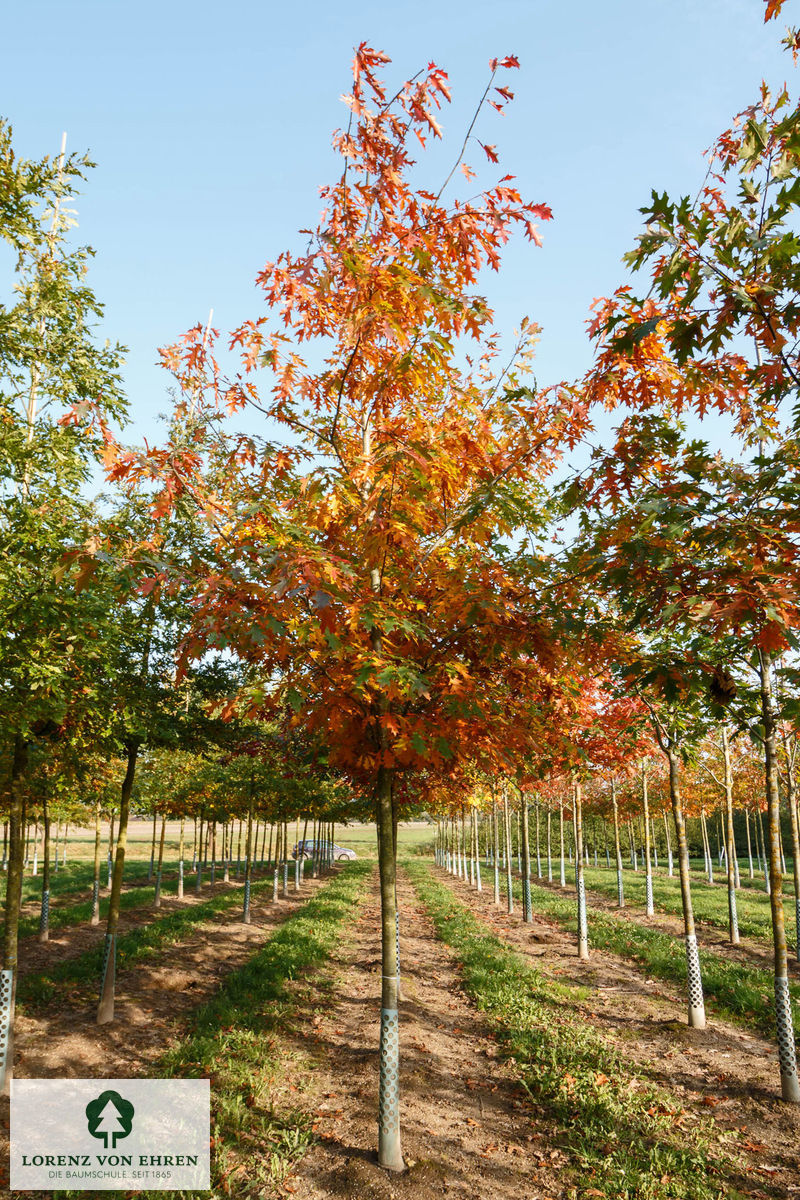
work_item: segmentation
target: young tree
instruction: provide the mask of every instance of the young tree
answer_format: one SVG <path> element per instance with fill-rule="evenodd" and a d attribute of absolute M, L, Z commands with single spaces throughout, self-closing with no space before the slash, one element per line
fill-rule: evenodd
<path fill-rule="evenodd" d="M 436 111 L 449 96 L 447 75 L 434 64 L 390 95 L 378 73 L 389 59 L 362 44 L 356 53 L 348 129 L 334 137 L 344 165 L 338 183 L 322 191 L 327 209 L 304 254 L 283 254 L 258 276 L 267 305 L 280 319 L 272 327 L 262 315 L 235 330 L 230 342 L 242 352 L 242 372 L 226 379 L 198 329 L 163 357 L 183 388 L 186 439 L 145 455 L 118 451 L 111 471 L 135 478 L 162 475 L 161 511 L 188 494 L 208 516 L 214 543 L 196 599 L 197 620 L 183 650 L 186 661 L 224 644 L 258 669 L 261 681 L 236 703 L 261 716 L 285 713 L 328 743 L 331 761 L 374 798 L 381 875 L 382 945 L 380 1163 L 401 1170 L 394 838 L 399 774 L 413 769 L 440 770 L 460 755 L 509 762 L 516 735 L 510 696 L 542 694 L 549 686 L 542 664 L 551 651 L 531 590 L 501 539 L 515 527 L 539 520 L 525 489 L 550 470 L 562 440 L 577 436 L 584 409 L 557 396 L 537 396 L 525 380 L 535 328 L 525 320 L 511 364 L 499 369 L 490 309 L 476 287 L 481 268 L 499 266 L 501 250 L 515 229 L 538 242 L 535 221 L 550 218 L 547 206 L 524 203 L 509 176 L 470 201 L 444 200 L 450 178 L 436 191 L 411 186 L 412 148 L 440 135 Z M 250 404 L 268 419 L 266 437 L 213 437 L 219 409 Z M 512 95 L 495 74 L 518 64 L 514 58 L 494 62 L 484 101 L 500 109 Z M 214 462 L 214 492 L 203 483 L 203 462 Z"/>

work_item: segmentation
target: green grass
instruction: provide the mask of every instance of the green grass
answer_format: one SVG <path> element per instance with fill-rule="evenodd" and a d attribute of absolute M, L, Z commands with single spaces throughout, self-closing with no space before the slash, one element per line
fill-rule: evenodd
<path fill-rule="evenodd" d="M 117 936 L 117 969 L 158 956 L 166 948 L 179 942 L 197 924 L 207 918 L 242 904 L 243 887 L 240 885 L 215 897 L 159 917 L 142 927 Z M 65 986 L 73 988 L 88 983 L 96 986 L 100 976 L 104 950 L 104 939 L 99 935 L 97 945 L 85 953 L 48 968 L 44 971 L 25 975 L 19 980 L 17 996 L 19 1003 L 29 1007 L 46 1004 L 58 998 Z M 252 895 L 265 887 L 273 888 L 272 877 L 252 883 Z"/>
<path fill-rule="evenodd" d="M 772 943 L 770 899 L 765 892 L 743 887 L 736 895 L 738 923 L 740 935 Z M 692 879 L 692 896 L 696 919 L 707 922 L 724 930 L 728 930 L 728 911 L 727 886 L 724 880 L 713 885 Z M 679 879 L 653 874 L 653 895 L 656 908 L 666 913 L 682 916 L 682 908 Z M 587 886 L 616 901 L 617 895 L 616 870 L 588 867 L 584 871 Z M 645 871 L 623 870 L 623 883 L 626 902 L 645 908 Z M 787 930 L 794 928 L 794 904 L 787 905 Z"/>
<path fill-rule="evenodd" d="M 91 895 L 93 879 L 93 863 L 73 862 L 55 872 L 51 867 L 50 885 L 51 903 L 56 899 L 83 892 Z M 23 881 L 22 903 L 35 903 L 41 899 L 42 879 L 40 866 L 38 876 L 26 874 Z M 149 864 L 142 862 L 130 863 L 126 858 L 125 869 L 125 885 L 145 881 Z M 102 858 L 100 876 L 101 890 L 107 879 L 107 860 Z M 165 872 L 171 869 L 165 863 Z M 177 864 L 173 867 L 177 873 Z"/>
<path fill-rule="evenodd" d="M 775 1037 L 775 1022 L 772 974 L 766 970 L 733 961 L 713 951 L 700 948 L 699 953 L 707 1008 L 722 1017 L 747 1026 L 765 1037 Z M 685 995 L 687 984 L 685 948 L 683 938 L 640 924 L 622 914 L 614 915 L 593 910 L 589 906 L 589 946 L 611 952 L 641 964 L 649 976 L 679 985 Z M 577 902 L 574 895 L 531 884 L 533 908 L 577 935 Z M 800 1029 L 800 986 L 791 983 L 795 1027 Z M 522 892 L 520 880 L 514 880 L 514 893 L 520 905 Z"/>
<path fill-rule="evenodd" d="M 518 1067 L 523 1082 L 539 1112 L 559 1122 L 558 1144 L 570 1155 L 575 1195 L 602 1195 L 621 1200 L 663 1200 L 668 1197 L 697 1200 L 741 1195 L 729 1183 L 736 1166 L 718 1144 L 723 1139 L 707 1119 L 687 1126 L 688 1115 L 671 1095 L 642 1083 L 606 1041 L 573 1010 L 582 997 L 580 991 L 550 981 L 492 934 L 446 885 L 433 878 L 428 864 L 407 861 L 405 867 L 441 938 L 458 956 L 466 989 L 477 1005 L 493 1019 L 501 1046 Z"/>

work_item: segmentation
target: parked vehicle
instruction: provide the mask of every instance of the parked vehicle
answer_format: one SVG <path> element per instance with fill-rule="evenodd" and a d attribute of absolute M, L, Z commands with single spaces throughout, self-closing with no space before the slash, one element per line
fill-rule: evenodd
<path fill-rule="evenodd" d="M 308 859 L 314 855 L 315 851 L 322 856 L 330 855 L 331 849 L 331 843 L 324 841 L 315 841 L 311 838 L 294 845 L 291 856 L 296 859 L 300 857 Z M 357 854 L 352 850 L 334 843 L 332 847 L 332 853 L 335 861 L 357 860 Z"/>

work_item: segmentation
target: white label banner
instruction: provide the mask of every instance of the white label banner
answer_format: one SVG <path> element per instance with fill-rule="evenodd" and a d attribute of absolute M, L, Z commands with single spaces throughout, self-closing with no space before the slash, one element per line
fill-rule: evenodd
<path fill-rule="evenodd" d="M 11 1080 L 10 1111 L 10 1187 L 11 1191 L 38 1190 L 208 1190 L 210 1186 L 210 1085 L 208 1080 L 72 1079 L 64 1080 Z"/>

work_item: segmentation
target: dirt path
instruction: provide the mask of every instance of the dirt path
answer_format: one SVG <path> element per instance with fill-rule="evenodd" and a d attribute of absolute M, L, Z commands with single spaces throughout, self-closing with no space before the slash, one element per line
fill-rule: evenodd
<path fill-rule="evenodd" d="M 401 1002 L 401 1112 L 404 1154 L 410 1171 L 400 1177 L 386 1174 L 376 1166 L 380 973 L 379 902 L 376 880 L 346 943 L 336 955 L 335 1001 L 303 1042 L 318 1061 L 311 1082 L 316 1105 L 318 1144 L 301 1163 L 288 1185 L 299 1200 L 391 1200 L 433 1200 L 444 1195 L 479 1200 L 529 1200 L 533 1197 L 554 1198 L 566 1195 L 557 1172 L 565 1156 L 549 1147 L 545 1130 L 533 1128 L 523 1114 L 530 1109 L 510 1067 L 498 1059 L 491 1029 L 463 993 L 450 951 L 439 940 L 402 873 L 397 886 L 401 916 L 401 959 L 403 998 Z"/>
<path fill-rule="evenodd" d="M 666 982 L 649 979 L 643 969 L 605 951 L 594 951 L 588 963 L 579 960 L 574 938 L 551 919 L 534 913 L 534 924 L 524 925 L 520 913 L 508 916 L 504 899 L 496 909 L 491 889 L 478 893 L 466 883 L 437 869 L 436 877 L 446 883 L 505 940 L 526 955 L 545 975 L 588 989 L 588 998 L 578 1008 L 594 1026 L 605 1034 L 645 1080 L 670 1090 L 691 1113 L 712 1114 L 722 1130 L 734 1131 L 752 1161 L 752 1177 L 762 1180 L 770 1196 L 800 1195 L 800 1110 L 781 1102 L 776 1045 L 712 1017 L 705 1032 L 688 1029 L 685 998 Z"/>
<path fill-rule="evenodd" d="M 186 939 L 168 948 L 160 960 L 143 961 L 117 971 L 116 1020 L 103 1028 L 95 1025 L 96 987 L 71 987 L 60 994 L 57 1003 L 18 1017 L 16 1025 L 16 1076 L 21 1077 L 135 1077 L 148 1074 L 148 1069 L 184 1031 L 188 1014 L 215 993 L 221 981 L 247 959 L 265 940 L 271 930 L 304 903 L 325 881 L 307 880 L 302 890 L 272 904 L 270 889 L 254 893 L 251 904 L 251 925 L 242 924 L 237 907 L 200 922 Z"/>
<path fill-rule="evenodd" d="M 19 947 L 20 977 L 50 968 L 59 963 L 77 957 L 102 943 L 106 930 L 106 920 L 102 918 L 98 925 L 92 926 L 88 920 L 51 930 L 48 941 L 42 944 L 35 935 L 20 939 Z M 163 895 L 160 909 L 153 908 L 152 899 L 120 912 L 118 933 L 122 935 L 134 929 L 146 926 L 179 909 L 184 910 L 236 889 L 243 895 L 243 880 L 223 883 L 220 877 L 212 890 L 206 881 L 199 895 L 194 894 L 194 880 L 186 889 L 184 899 L 180 901 L 174 896 Z M 268 876 L 261 874 L 253 876 L 254 884 L 263 881 Z M 294 887 L 290 877 L 290 889 Z"/>

